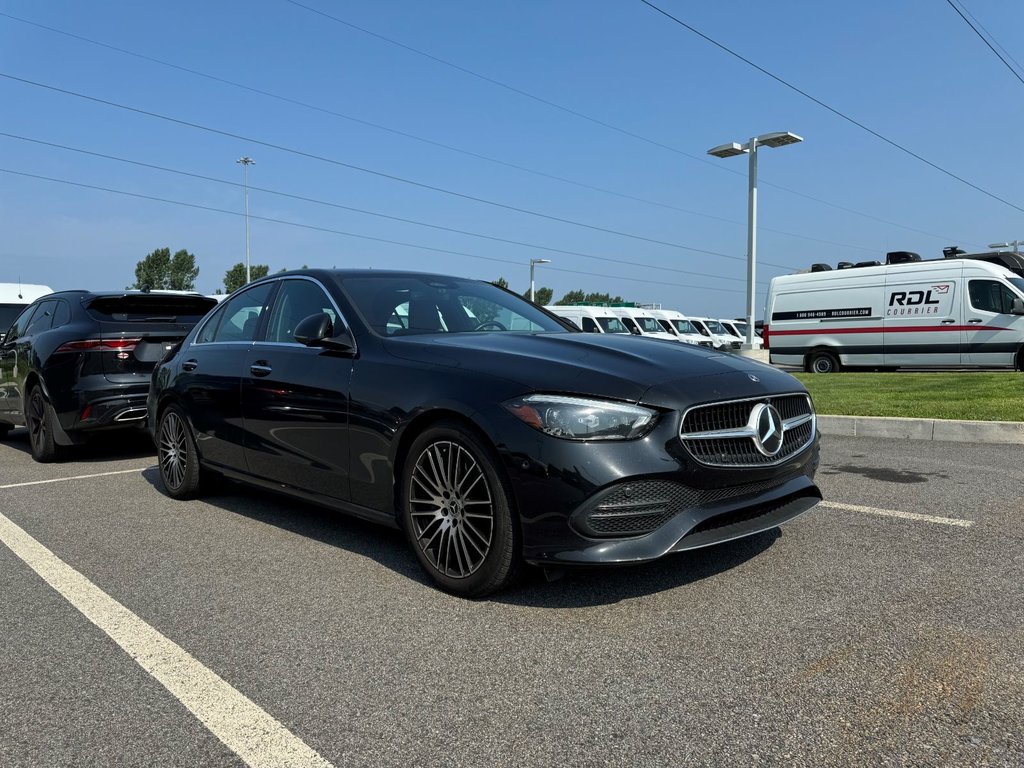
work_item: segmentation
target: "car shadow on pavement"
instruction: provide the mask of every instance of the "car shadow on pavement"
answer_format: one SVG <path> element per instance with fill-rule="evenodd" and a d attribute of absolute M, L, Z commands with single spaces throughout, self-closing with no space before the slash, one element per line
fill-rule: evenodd
<path fill-rule="evenodd" d="M 148 433 L 141 430 L 122 430 L 92 435 L 85 445 L 65 447 L 59 460 L 60 464 L 96 463 L 155 456 L 156 452 L 153 442 Z M 4 440 L 4 445 L 29 456 L 31 452 L 28 430 L 24 428 L 16 428 Z"/>
<path fill-rule="evenodd" d="M 723 573 L 758 556 L 772 546 L 783 533 L 777 528 L 756 535 L 715 546 L 669 555 L 655 562 L 639 565 L 566 569 L 558 580 L 550 581 L 540 568 L 525 568 L 520 580 L 512 587 L 487 598 L 495 602 L 541 608 L 588 607 L 615 603 L 672 589 Z M 365 521 L 346 514 L 230 481 L 222 481 L 222 485 L 201 500 L 205 503 L 368 558 L 419 584 L 434 588 L 433 583 L 422 570 L 403 534 L 397 530 Z M 158 470 L 153 466 L 143 471 L 143 477 L 162 493 Z"/>

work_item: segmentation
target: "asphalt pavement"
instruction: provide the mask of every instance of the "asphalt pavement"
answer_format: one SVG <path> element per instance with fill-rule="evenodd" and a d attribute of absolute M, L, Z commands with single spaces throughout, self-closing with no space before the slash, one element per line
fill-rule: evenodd
<path fill-rule="evenodd" d="M 98 594 L 117 601 L 130 619 L 181 649 L 185 658 L 170 665 L 184 689 L 161 682 L 168 670 L 148 650 L 126 650 L 125 632 L 71 604 L 85 586 L 64 587 L 65 597 L 7 545 L 0 552 L 0 766 L 310 765 L 277 757 L 243 759 L 224 734 L 241 711 L 233 695 L 252 703 L 325 764 L 361 766 L 864 766 L 1020 766 L 1024 760 L 1024 466 L 1020 446 L 825 436 L 819 482 L 827 502 L 777 531 L 637 567 L 573 572 L 553 583 L 534 572 L 512 590 L 479 602 L 442 594 L 429 584 L 400 534 L 324 510 L 231 484 L 204 500 L 177 503 L 162 494 L 149 443 L 119 440 L 55 466 L 33 463 L 22 430 L 0 444 L 0 522 L 40 544 Z M 226 683 L 212 714 L 199 705 L 204 669 Z"/>

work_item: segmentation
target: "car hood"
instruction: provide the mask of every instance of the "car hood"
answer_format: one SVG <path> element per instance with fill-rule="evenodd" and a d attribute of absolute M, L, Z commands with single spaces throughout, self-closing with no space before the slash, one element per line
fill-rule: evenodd
<path fill-rule="evenodd" d="M 485 374 L 520 384 L 523 390 L 584 394 L 673 408 L 700 402 L 788 391 L 804 391 L 801 384 L 787 374 L 751 359 L 717 352 L 675 341 L 611 334 L 570 333 L 488 333 L 484 332 L 391 338 L 384 341 L 387 352 L 399 358 Z"/>

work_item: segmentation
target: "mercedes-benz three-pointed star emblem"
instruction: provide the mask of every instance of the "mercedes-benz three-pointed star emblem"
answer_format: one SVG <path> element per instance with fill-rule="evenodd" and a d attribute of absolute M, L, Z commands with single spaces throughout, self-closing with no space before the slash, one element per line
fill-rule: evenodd
<path fill-rule="evenodd" d="M 754 443 L 758 450 L 766 456 L 772 457 L 778 454 L 782 447 L 785 428 L 781 415 L 775 407 L 766 403 L 759 403 L 753 408 L 749 422 L 754 431 Z"/>

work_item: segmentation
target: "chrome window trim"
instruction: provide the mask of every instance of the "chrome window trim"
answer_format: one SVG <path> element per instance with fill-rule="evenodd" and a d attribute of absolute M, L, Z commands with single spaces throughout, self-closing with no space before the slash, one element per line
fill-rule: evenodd
<path fill-rule="evenodd" d="M 338 317 L 343 323 L 352 338 L 353 344 L 352 355 L 356 354 L 358 350 L 354 335 L 351 331 L 352 327 L 347 318 L 341 310 L 331 293 L 321 281 L 311 276 L 303 275 L 291 275 L 275 279 L 282 284 L 290 280 L 305 280 L 311 282 L 320 287 L 330 302 Z M 311 348 L 297 342 L 274 342 L 263 340 L 254 340 L 254 345 L 292 346 L 307 349 Z M 274 295 L 274 306 L 278 297 Z M 283 285 L 278 291 L 283 290 Z"/>
<path fill-rule="evenodd" d="M 806 450 L 813 442 L 817 433 L 816 428 L 816 415 L 811 398 L 806 392 L 786 392 L 722 401 L 715 401 L 691 406 L 683 412 L 679 427 L 679 438 L 687 452 L 694 461 L 705 466 L 723 468 L 760 468 L 776 466 L 784 463 Z M 748 425 L 732 429 L 687 433 L 682 431 L 688 414 L 692 411 L 704 408 L 739 403 L 756 403 L 793 396 L 802 396 L 807 402 L 809 413 L 783 420 L 784 432 L 811 422 L 810 436 L 807 441 L 786 455 L 770 462 L 748 463 L 713 463 L 705 461 L 695 455 L 686 444 L 686 440 L 706 440 L 748 438 L 755 442 L 756 432 Z"/>

